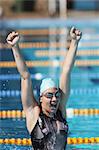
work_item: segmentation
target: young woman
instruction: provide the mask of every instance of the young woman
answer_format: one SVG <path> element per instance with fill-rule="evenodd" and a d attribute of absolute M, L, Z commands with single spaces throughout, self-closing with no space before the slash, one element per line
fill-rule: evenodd
<path fill-rule="evenodd" d="M 71 41 L 70 47 L 67 53 L 63 64 L 62 71 L 60 78 L 59 86 L 57 86 L 53 79 L 49 78 L 47 78 L 43 79 L 40 88 L 40 104 L 38 104 L 34 97 L 31 78 L 27 67 L 23 58 L 20 52 L 19 45 L 19 34 L 15 32 L 10 33 L 7 38 L 7 43 L 11 45 L 11 46 L 18 70 L 21 76 L 21 95 L 23 107 L 26 116 L 26 120 L 27 128 L 30 134 L 32 143 L 34 150 L 65 150 L 67 141 L 68 126 L 66 122 L 66 104 L 70 91 L 70 75 L 74 64 L 75 58 L 76 53 L 79 41 L 81 38 L 81 32 L 77 29 L 73 27 L 72 27 L 70 31 Z"/>

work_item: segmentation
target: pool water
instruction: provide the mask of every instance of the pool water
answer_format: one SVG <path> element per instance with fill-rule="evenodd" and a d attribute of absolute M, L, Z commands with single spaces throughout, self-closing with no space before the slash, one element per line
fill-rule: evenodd
<path fill-rule="evenodd" d="M 95 61 L 98 61 L 98 53 L 93 55 L 77 55 L 76 60 L 80 62 L 83 60 L 84 63 L 87 59 L 88 65 L 84 66 L 79 64 L 74 66 L 71 76 L 71 91 L 69 99 L 67 105 L 67 109 L 99 109 L 99 86 L 98 88 L 99 82 L 99 67 L 98 62 L 94 64 Z M 0 96 L 0 110 L 23 110 L 20 98 L 20 77 L 17 71 L 16 67 L 9 67 L 1 67 L 0 70 L 1 75 L 0 76 L 0 83 L 1 87 Z M 39 86 L 43 77 L 50 76 L 57 80 L 58 80 L 60 73 L 61 68 L 57 64 L 58 61 L 63 60 L 63 56 L 52 57 L 46 56 L 37 56 L 36 53 L 38 51 L 54 50 L 55 49 L 50 47 L 42 48 L 31 48 L 22 48 L 22 52 L 24 53 L 24 56 L 27 61 L 31 60 L 42 61 L 53 61 L 55 58 L 54 66 L 40 66 L 39 65 L 33 68 L 30 66 L 29 70 L 32 75 L 32 80 L 34 84 L 34 92 L 36 97 L 38 98 L 38 93 L 35 89 L 39 89 Z M 68 137 L 76 137 L 76 138 L 80 137 L 82 138 L 99 137 L 99 114 L 95 115 L 96 114 L 86 115 L 71 115 L 71 116 L 67 114 L 67 121 L 69 125 L 69 130 Z M 0 139 L 11 138 L 30 138 L 29 134 L 26 128 L 25 118 L 15 118 L 11 119 L 5 118 L 0 118 Z M 97 28 L 96 24 L 92 24 L 92 28 L 89 24 L 89 28 L 84 25 L 84 21 L 85 21 L 85 25 L 89 21 L 83 20 L 83 21 L 79 23 L 75 21 L 69 22 L 67 19 L 67 23 L 68 29 L 74 24 L 83 31 L 83 35 L 78 48 L 78 52 L 91 50 L 90 51 L 98 50 L 99 45 L 96 44 L 97 40 L 99 41 L 98 37 L 99 31 Z M 67 150 L 99 150 L 99 141 L 98 143 L 76 144 L 67 144 Z M 0 48 L 0 62 L 10 61 L 14 61 L 11 50 L 7 48 Z M 32 150 L 32 146 L 14 145 L 4 144 L 0 144 L 0 150 Z M 15 23 L 12 19 L 10 23 L 10 20 L 7 25 L 13 26 L 14 29 L 24 29 L 28 30 L 30 28 L 29 21 L 25 20 L 24 21 L 23 28 L 21 23 L 23 20 L 20 20 L 20 26 L 13 24 Z M 42 38 L 36 39 L 33 37 L 33 41 L 31 37 L 28 36 L 28 38 L 24 36 L 21 42 L 39 42 L 46 41 L 46 42 L 50 41 L 44 37 Z M 41 23 L 42 27 L 37 27 L 31 22 L 33 25 L 33 30 L 38 28 L 43 29 L 45 28 L 43 22 L 47 20 L 42 20 L 42 23 Z M 63 26 L 58 19 L 56 23 L 57 29 L 61 24 L 61 29 Z M 53 22 L 49 20 L 49 26 Z M 37 23 L 40 23 L 41 20 L 37 20 Z M 56 49 L 58 52 L 59 50 L 57 47 Z M 63 24 L 65 26 L 65 20 Z M 46 27 L 47 29 L 50 27 Z M 7 26 L 6 29 L 7 31 Z"/>

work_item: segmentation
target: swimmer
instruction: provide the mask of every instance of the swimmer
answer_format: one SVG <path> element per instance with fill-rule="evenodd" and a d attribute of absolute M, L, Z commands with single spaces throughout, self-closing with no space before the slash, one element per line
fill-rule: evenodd
<path fill-rule="evenodd" d="M 26 122 L 27 128 L 31 137 L 32 147 L 33 145 L 34 150 L 65 150 L 66 148 L 68 132 L 68 125 L 66 121 L 66 105 L 70 92 L 70 77 L 71 73 L 75 60 L 76 53 L 78 46 L 78 44 L 81 38 L 82 34 L 79 30 L 73 27 L 72 27 L 70 31 L 71 40 L 70 47 L 66 54 L 62 69 L 62 70 L 59 81 L 59 85 L 57 85 L 55 81 L 51 78 L 47 78 L 43 79 L 41 84 L 40 87 L 40 91 L 39 104 L 37 101 L 34 96 L 32 86 L 32 82 L 30 74 L 23 58 L 19 47 L 19 40 L 20 38 L 18 33 L 16 32 L 12 32 L 8 35 L 7 39 L 7 43 L 11 46 L 14 57 L 16 62 L 17 68 L 21 76 L 21 96 L 23 108 L 26 116 Z"/>

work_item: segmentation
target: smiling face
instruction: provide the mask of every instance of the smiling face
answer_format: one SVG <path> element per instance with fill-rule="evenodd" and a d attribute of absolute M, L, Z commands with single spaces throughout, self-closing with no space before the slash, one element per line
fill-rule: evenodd
<path fill-rule="evenodd" d="M 41 99 L 40 100 L 43 113 L 50 117 L 54 117 L 54 115 L 56 112 L 58 108 L 61 96 L 61 94 L 59 90 L 60 89 L 54 88 L 49 88 L 51 89 L 47 89 L 46 92 L 45 90 L 41 96 Z"/>

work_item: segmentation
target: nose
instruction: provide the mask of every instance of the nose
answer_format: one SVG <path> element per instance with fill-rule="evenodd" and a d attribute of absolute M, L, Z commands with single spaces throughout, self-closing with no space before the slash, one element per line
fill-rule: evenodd
<path fill-rule="evenodd" d="M 56 98 L 54 94 L 53 97 L 51 100 L 52 102 L 56 102 L 57 99 Z"/>

